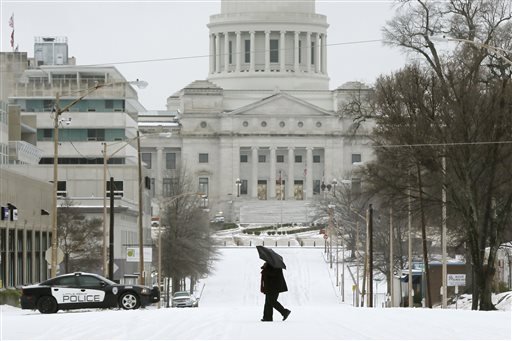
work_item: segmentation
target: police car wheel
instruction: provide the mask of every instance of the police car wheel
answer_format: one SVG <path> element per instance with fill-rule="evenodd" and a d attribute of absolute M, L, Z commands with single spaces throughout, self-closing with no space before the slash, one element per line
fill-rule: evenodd
<path fill-rule="evenodd" d="M 58 309 L 57 303 L 55 299 L 55 298 L 48 296 L 44 296 L 39 299 L 37 303 L 37 307 L 40 313 L 45 314 L 56 313 Z"/>
<path fill-rule="evenodd" d="M 131 292 L 127 292 L 127 293 L 122 294 L 120 298 L 120 304 L 123 309 L 129 310 L 134 309 L 138 309 L 140 306 L 140 301 L 139 297 L 135 294 Z"/>

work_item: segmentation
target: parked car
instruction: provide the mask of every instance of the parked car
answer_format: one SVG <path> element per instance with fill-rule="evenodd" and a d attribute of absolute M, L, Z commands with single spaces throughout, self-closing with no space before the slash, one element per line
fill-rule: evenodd
<path fill-rule="evenodd" d="M 186 291 L 177 291 L 179 292 L 175 292 L 172 298 L 172 307 L 198 307 L 199 301 L 194 295 Z"/>
<path fill-rule="evenodd" d="M 76 272 L 59 276 L 34 285 L 26 286 L 22 286 L 22 294 L 20 298 L 21 308 L 26 309 L 39 310 L 42 314 L 55 313 L 59 310 L 64 310 L 88 308 L 115 308 L 120 307 L 124 309 L 137 309 L 159 301 L 160 299 L 160 293 L 158 287 L 151 288 L 146 286 L 119 284 L 96 274 Z"/>

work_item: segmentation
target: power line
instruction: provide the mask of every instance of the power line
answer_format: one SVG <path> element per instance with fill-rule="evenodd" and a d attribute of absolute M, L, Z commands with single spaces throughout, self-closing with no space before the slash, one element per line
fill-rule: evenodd
<path fill-rule="evenodd" d="M 485 141 L 467 142 L 463 142 L 441 143 L 435 143 L 413 144 L 389 144 L 373 145 L 373 147 L 378 148 L 389 148 L 412 147 L 431 147 L 448 146 L 452 146 L 475 145 L 480 145 L 503 144 L 512 144 L 512 141 L 508 140 L 506 141 Z"/>
<path fill-rule="evenodd" d="M 172 61 L 192 59 L 209 58 L 213 55 L 208 54 L 206 55 L 199 55 L 189 56 L 173 57 L 163 58 L 147 59 L 130 61 L 126 61 L 106 63 L 91 64 L 79 65 L 82 67 L 93 67 L 113 65 L 135 64 L 144 63 L 161 62 L 168 61 Z M 334 43 L 326 44 L 326 47 L 332 46 L 351 45 L 373 43 L 380 42 L 384 41 L 381 39 L 374 39 L 370 40 L 365 40 L 345 42 Z M 290 48 L 286 49 L 278 49 L 281 51 L 287 51 L 295 50 L 295 48 Z M 260 50 L 255 50 L 254 53 L 256 54 L 260 54 L 263 52 Z M 241 51 L 240 53 L 234 52 L 233 55 L 241 54 L 242 55 L 246 53 Z M 219 55 L 226 55 L 223 53 L 219 53 Z M 307 48 L 306 46 L 301 48 Z"/>

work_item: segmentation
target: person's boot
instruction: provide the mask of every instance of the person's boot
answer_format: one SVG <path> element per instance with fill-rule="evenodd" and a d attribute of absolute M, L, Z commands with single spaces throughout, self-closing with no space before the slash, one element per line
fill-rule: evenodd
<path fill-rule="evenodd" d="M 285 321 L 287 319 L 291 312 L 290 310 L 286 309 L 285 313 L 283 315 L 283 321 Z"/>

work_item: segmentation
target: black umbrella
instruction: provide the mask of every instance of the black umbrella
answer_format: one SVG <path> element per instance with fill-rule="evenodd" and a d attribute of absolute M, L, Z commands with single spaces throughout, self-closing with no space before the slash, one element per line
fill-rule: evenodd
<path fill-rule="evenodd" d="M 261 259 L 266 262 L 271 266 L 275 268 L 279 268 L 286 269 L 286 266 L 283 260 L 283 257 L 271 249 L 261 246 L 256 246 L 256 247 L 258 251 L 260 259 Z"/>

